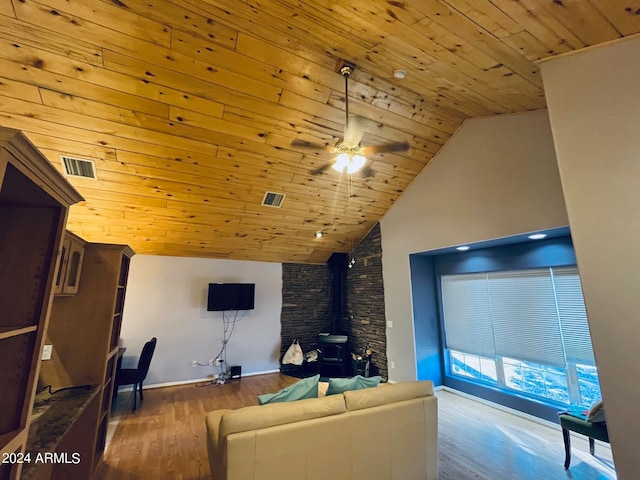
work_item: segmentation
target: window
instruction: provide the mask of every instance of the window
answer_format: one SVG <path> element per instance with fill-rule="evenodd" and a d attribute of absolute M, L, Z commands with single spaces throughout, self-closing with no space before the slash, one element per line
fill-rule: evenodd
<path fill-rule="evenodd" d="M 492 384 L 497 384 L 497 373 L 495 360 L 474 355 L 466 354 L 460 352 L 450 351 L 450 363 L 452 373 Z"/>
<path fill-rule="evenodd" d="M 601 399 L 601 395 L 597 372 L 597 370 L 594 366 L 582 365 L 576 365 L 576 367 L 580 396 L 584 405 L 592 405 L 597 401 Z"/>
<path fill-rule="evenodd" d="M 564 267 L 501 272 L 442 276 L 441 280 L 446 348 L 448 352 L 448 372 L 453 375 L 532 397 L 565 404 L 574 403 L 588 406 L 601 398 L 578 271 L 576 267 Z"/>
<path fill-rule="evenodd" d="M 503 358 L 503 362 L 505 377 L 505 385 L 509 388 L 520 391 L 533 396 L 545 398 L 567 404 L 570 403 L 569 398 L 567 384 L 567 378 L 565 370 L 561 368 L 528 362 L 511 358 Z"/>

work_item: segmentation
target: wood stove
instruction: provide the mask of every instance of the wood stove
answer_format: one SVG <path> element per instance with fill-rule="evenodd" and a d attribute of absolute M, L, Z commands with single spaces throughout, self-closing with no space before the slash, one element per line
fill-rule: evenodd
<path fill-rule="evenodd" d="M 320 334 L 318 337 L 318 348 L 319 352 L 318 361 L 319 372 L 321 376 L 328 377 L 347 377 L 350 373 L 350 360 L 349 337 L 345 335 Z"/>

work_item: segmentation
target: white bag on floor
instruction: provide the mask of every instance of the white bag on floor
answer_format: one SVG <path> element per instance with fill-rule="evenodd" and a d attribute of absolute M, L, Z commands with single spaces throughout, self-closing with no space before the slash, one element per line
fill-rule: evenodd
<path fill-rule="evenodd" d="M 295 339 L 285 353 L 283 357 L 282 363 L 287 364 L 302 365 L 303 361 L 303 353 L 297 339 Z"/>

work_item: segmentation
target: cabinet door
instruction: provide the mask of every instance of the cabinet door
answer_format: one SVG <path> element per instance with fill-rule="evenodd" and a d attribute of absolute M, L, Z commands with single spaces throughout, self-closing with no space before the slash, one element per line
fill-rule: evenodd
<path fill-rule="evenodd" d="M 55 295 L 62 294 L 64 289 L 66 272 L 69 252 L 71 245 L 71 239 L 66 238 L 63 243 L 58 270 L 56 276 L 54 291 Z"/>
<path fill-rule="evenodd" d="M 68 258 L 66 266 L 66 271 L 64 275 L 64 285 L 62 291 L 63 294 L 75 294 L 78 292 L 80 276 L 84 254 L 84 245 L 71 240 L 68 252 Z"/>

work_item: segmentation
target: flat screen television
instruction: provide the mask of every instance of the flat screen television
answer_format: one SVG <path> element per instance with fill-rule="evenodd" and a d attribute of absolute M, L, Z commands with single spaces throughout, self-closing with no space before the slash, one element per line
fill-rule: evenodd
<path fill-rule="evenodd" d="M 207 311 L 245 310 L 250 310 L 254 309 L 255 288 L 255 284 L 251 283 L 210 283 L 208 287 L 208 292 Z"/>

